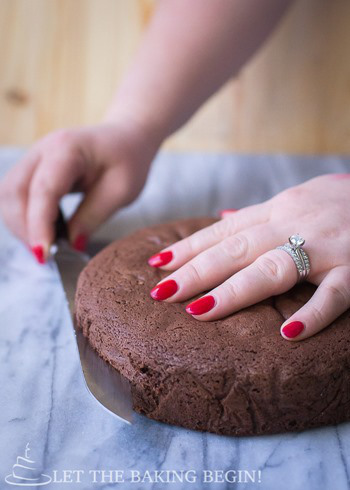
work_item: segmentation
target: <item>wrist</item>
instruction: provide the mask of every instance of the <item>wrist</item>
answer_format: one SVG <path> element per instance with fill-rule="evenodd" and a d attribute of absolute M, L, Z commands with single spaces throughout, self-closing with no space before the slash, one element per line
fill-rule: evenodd
<path fill-rule="evenodd" d="M 157 110 L 151 111 L 145 106 L 139 104 L 135 101 L 131 101 L 126 98 L 121 99 L 117 95 L 117 98 L 107 112 L 103 119 L 103 123 L 117 126 L 121 125 L 137 132 L 141 139 L 147 141 L 147 146 L 152 146 L 157 151 L 168 135 L 166 130 L 166 126 Z"/>

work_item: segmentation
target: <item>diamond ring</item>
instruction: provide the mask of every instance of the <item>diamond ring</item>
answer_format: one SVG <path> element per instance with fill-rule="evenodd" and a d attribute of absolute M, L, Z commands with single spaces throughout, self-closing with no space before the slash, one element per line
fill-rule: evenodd
<path fill-rule="evenodd" d="M 283 250 L 290 255 L 294 262 L 296 266 L 298 273 L 298 281 L 304 280 L 308 275 L 310 271 L 310 261 L 308 256 L 306 252 L 301 247 L 305 244 L 305 240 L 298 234 L 294 234 L 289 237 L 289 243 L 286 243 L 283 245 L 275 248 Z"/>

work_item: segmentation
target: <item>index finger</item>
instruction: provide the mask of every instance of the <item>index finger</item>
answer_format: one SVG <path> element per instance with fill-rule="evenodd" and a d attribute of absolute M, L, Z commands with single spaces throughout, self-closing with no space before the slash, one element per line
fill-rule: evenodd
<path fill-rule="evenodd" d="M 57 217 L 59 200 L 64 195 L 70 191 L 73 185 L 81 175 L 82 166 L 78 164 L 71 156 L 62 154 L 51 157 L 50 161 L 40 162 L 33 176 L 29 190 L 27 214 L 27 226 L 29 242 L 32 248 L 38 247 L 42 247 L 43 259 L 47 256 L 49 248 L 54 238 L 54 224 Z"/>
<path fill-rule="evenodd" d="M 267 201 L 263 203 L 249 206 L 241 209 L 236 212 L 232 213 L 232 215 L 196 232 L 190 236 L 183 239 L 177 242 L 151 257 L 148 262 L 152 267 L 161 267 L 165 270 L 171 271 L 178 268 L 203 251 L 215 245 L 226 238 L 250 227 L 259 224 L 266 223 L 269 218 L 269 205 Z"/>
<path fill-rule="evenodd" d="M 19 238 L 24 242 L 28 241 L 26 222 L 26 210 L 29 188 L 31 179 L 37 165 L 39 157 L 35 149 L 31 149 L 22 157 L 16 165 L 9 170 L 0 182 L 0 212 L 8 228 Z"/>

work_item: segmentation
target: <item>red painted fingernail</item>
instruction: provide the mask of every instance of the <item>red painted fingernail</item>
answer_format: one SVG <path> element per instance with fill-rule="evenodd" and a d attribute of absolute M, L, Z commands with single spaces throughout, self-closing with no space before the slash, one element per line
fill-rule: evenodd
<path fill-rule="evenodd" d="M 302 322 L 298 321 L 293 321 L 286 325 L 282 328 L 282 332 L 286 337 L 290 338 L 294 338 L 296 337 L 304 330 L 305 326 Z"/>
<path fill-rule="evenodd" d="M 152 298 L 158 301 L 164 300 L 170 297 L 175 294 L 178 289 L 178 287 L 177 283 L 173 280 L 167 280 L 157 285 L 151 290 L 150 294 Z"/>
<path fill-rule="evenodd" d="M 75 239 L 73 243 L 73 248 L 78 251 L 83 252 L 86 250 L 87 240 L 87 236 L 84 234 L 79 234 Z"/>
<path fill-rule="evenodd" d="M 232 214 L 230 213 L 236 212 L 239 210 L 237 209 L 231 208 L 233 209 L 228 209 L 220 210 L 219 213 L 221 217 L 223 217 L 227 214 Z"/>
<path fill-rule="evenodd" d="M 341 173 L 339 174 L 332 174 L 334 178 L 339 179 L 341 179 L 350 178 L 350 173 Z"/>
<path fill-rule="evenodd" d="M 197 300 L 189 304 L 186 308 L 186 312 L 192 315 L 200 315 L 206 313 L 212 309 L 215 305 L 215 298 L 210 295 L 199 298 L 198 300 Z"/>
<path fill-rule="evenodd" d="M 39 245 L 37 245 L 32 247 L 31 246 L 31 250 L 34 255 L 36 259 L 39 264 L 44 264 L 45 262 L 44 250 L 43 246 Z"/>
<path fill-rule="evenodd" d="M 173 253 L 170 251 L 164 251 L 166 252 L 161 252 L 156 254 L 152 256 L 148 259 L 148 264 L 153 267 L 159 267 L 163 266 L 167 264 L 171 261 L 173 257 Z"/>

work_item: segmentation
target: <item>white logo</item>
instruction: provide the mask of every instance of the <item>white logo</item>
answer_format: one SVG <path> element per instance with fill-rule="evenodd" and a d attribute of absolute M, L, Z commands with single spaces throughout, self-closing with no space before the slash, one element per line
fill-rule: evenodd
<path fill-rule="evenodd" d="M 28 458 L 28 454 L 30 450 L 28 442 L 25 451 L 25 456 L 18 456 L 16 462 L 13 466 L 12 473 L 6 476 L 5 480 L 8 484 L 16 486 L 41 486 L 49 484 L 52 480 L 51 476 L 41 473 L 35 466 L 35 461 Z"/>

